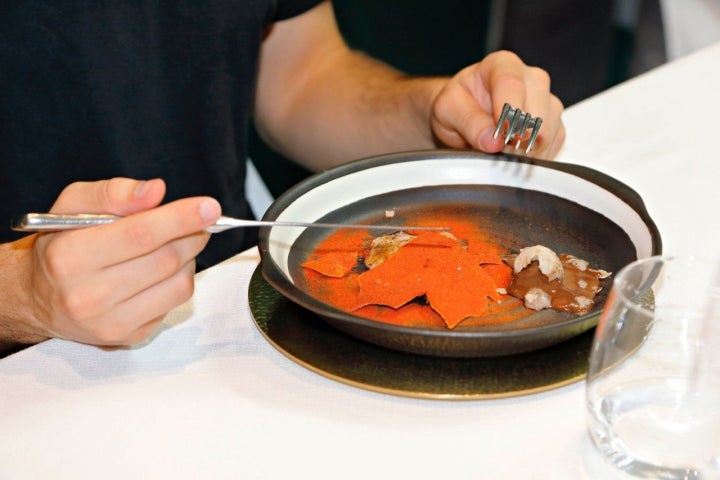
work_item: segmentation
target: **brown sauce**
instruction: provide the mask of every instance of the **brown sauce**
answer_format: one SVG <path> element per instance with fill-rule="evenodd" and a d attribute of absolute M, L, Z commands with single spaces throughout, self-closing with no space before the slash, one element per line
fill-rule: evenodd
<path fill-rule="evenodd" d="M 550 304 L 548 308 L 580 314 L 590 311 L 594 303 L 595 296 L 601 289 L 598 271 L 586 267 L 583 271 L 572 261 L 574 257 L 564 254 L 557 255 L 563 264 L 563 279 L 550 281 L 540 271 L 538 262 L 534 261 L 521 271 L 515 274 L 511 283 L 507 290 L 509 294 L 520 299 L 526 299 L 526 295 L 534 289 L 539 289 L 546 294 Z"/>

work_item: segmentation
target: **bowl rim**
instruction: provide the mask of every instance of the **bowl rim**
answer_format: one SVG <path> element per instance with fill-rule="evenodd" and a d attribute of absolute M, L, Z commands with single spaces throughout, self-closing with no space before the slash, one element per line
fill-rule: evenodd
<path fill-rule="evenodd" d="M 476 151 L 434 149 L 391 153 L 358 159 L 315 174 L 298 183 L 279 196 L 270 206 L 264 215 L 262 220 L 275 220 L 295 199 L 322 185 L 352 173 L 389 164 L 433 160 L 462 159 L 516 163 L 561 171 L 592 183 L 615 196 L 637 213 L 648 230 L 651 246 L 651 255 L 662 254 L 662 240 L 657 226 L 650 216 L 643 200 L 635 190 L 617 179 L 592 168 L 577 164 L 537 159 L 511 154 L 488 154 Z M 568 328 L 594 320 L 601 314 L 601 307 L 590 312 L 554 323 L 513 330 L 483 330 L 479 327 L 473 330 L 448 329 L 444 330 L 403 326 L 386 323 L 362 317 L 321 302 L 297 287 L 285 274 L 269 253 L 268 243 L 272 227 L 260 227 L 258 248 L 261 256 L 261 272 L 267 281 L 290 300 L 320 315 L 366 328 L 377 329 L 399 333 L 443 338 L 451 335 L 455 341 L 500 338 L 509 339 L 554 332 L 560 328 Z"/>

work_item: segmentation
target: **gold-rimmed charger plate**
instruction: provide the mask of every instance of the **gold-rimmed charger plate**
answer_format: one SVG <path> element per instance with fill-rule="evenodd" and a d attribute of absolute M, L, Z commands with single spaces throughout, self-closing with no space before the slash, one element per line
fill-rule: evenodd
<path fill-rule="evenodd" d="M 406 397 L 451 400 L 476 400 L 520 396 L 550 390 L 582 380 L 586 376 L 594 329 L 552 347 L 527 353 L 497 357 L 475 358 L 456 358 L 416 355 L 383 348 L 341 332 L 310 311 L 289 300 L 267 283 L 258 267 L 253 274 L 249 286 L 249 304 L 256 325 L 269 342 L 282 353 L 295 362 L 321 375 L 339 382 L 367 390 Z"/>

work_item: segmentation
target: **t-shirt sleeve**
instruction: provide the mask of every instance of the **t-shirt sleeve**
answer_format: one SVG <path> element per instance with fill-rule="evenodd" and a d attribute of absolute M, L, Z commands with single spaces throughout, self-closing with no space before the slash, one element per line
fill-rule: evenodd
<path fill-rule="evenodd" d="M 293 17 L 303 13 L 315 6 L 323 2 L 325 0 L 277 0 L 277 6 L 274 20 L 277 21 Z"/>

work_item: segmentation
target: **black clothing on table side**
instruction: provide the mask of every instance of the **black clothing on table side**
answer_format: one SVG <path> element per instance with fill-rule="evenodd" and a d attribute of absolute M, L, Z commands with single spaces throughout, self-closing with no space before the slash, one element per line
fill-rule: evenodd
<path fill-rule="evenodd" d="M 200 3 L 194 0 L 120 0 L 88 2 L 80 0 L 19 0 L 0 8 L 0 219 L 8 226 L 0 229 L 0 242 L 21 237 L 8 229 L 12 214 L 48 210 L 64 186 L 75 181 L 89 181 L 121 176 L 144 179 L 163 178 L 167 184 L 166 202 L 187 196 L 208 195 L 218 198 L 226 215 L 251 218 L 244 190 L 247 128 L 252 108 L 260 44 L 266 29 L 272 22 L 294 16 L 318 4 L 321 0 L 218 0 Z M 198 260 L 199 269 L 210 266 L 254 244 L 245 228 L 214 235 Z"/>

